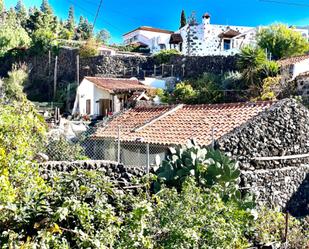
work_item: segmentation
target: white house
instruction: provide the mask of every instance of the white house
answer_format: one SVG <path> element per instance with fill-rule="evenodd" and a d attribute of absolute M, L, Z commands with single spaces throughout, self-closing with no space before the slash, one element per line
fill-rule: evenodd
<path fill-rule="evenodd" d="M 169 45 L 170 37 L 173 32 L 174 31 L 165 30 L 146 26 L 142 26 L 129 32 L 123 35 L 124 43 L 126 45 L 134 45 L 136 44 L 146 48 L 149 48 L 151 53 L 153 53 L 157 52 L 161 50 L 168 49 Z"/>
<path fill-rule="evenodd" d="M 79 86 L 77 90 L 76 98 L 73 110 L 73 114 L 87 115 L 94 116 L 102 116 L 104 117 L 112 113 L 116 113 L 122 110 L 130 105 L 130 99 L 132 95 L 141 94 L 145 93 L 153 89 L 152 87 L 146 86 L 141 83 L 136 79 L 111 78 L 93 77 L 85 77 Z"/>
<path fill-rule="evenodd" d="M 299 75 L 304 73 L 309 72 L 309 55 L 300 55 L 302 56 L 297 56 L 291 57 L 277 61 L 280 66 L 281 75 L 284 80 L 293 80 Z"/>
<path fill-rule="evenodd" d="M 261 27 L 238 26 L 228 25 L 221 25 L 211 24 L 211 15 L 207 13 L 202 16 L 202 23 L 199 25 L 195 19 L 192 20 L 185 26 L 171 35 L 170 44 L 170 49 L 176 49 L 186 55 L 198 56 L 217 55 L 233 55 L 239 53 L 241 48 L 247 45 L 255 46 L 257 42 L 256 37 L 257 33 Z M 294 30 L 301 33 L 307 40 L 309 37 L 308 29 L 298 29 L 300 28 Z"/>

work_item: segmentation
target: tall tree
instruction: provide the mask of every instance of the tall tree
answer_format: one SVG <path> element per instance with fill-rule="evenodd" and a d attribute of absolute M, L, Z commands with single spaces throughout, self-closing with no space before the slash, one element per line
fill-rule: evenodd
<path fill-rule="evenodd" d="M 15 8 L 16 13 L 18 21 L 22 24 L 23 27 L 26 23 L 26 22 L 28 15 L 27 10 L 22 0 L 19 0 L 16 5 Z"/>
<path fill-rule="evenodd" d="M 42 2 L 40 8 L 41 11 L 46 14 L 51 15 L 53 14 L 53 12 L 52 8 L 49 4 L 48 0 L 42 0 Z"/>
<path fill-rule="evenodd" d="M 0 0 L 0 14 L 5 10 L 4 1 L 5 0 Z"/>
<path fill-rule="evenodd" d="M 296 55 L 300 55 L 306 53 L 309 49 L 309 44 L 307 40 L 303 37 L 301 33 L 294 30 L 294 28 L 290 28 L 285 25 L 281 24 L 274 24 L 270 26 L 260 30 L 257 37 L 258 39 L 258 44 L 261 48 L 266 49 L 271 53 L 273 59 L 275 60 Z"/>
<path fill-rule="evenodd" d="M 75 27 L 74 14 L 74 7 L 71 5 L 69 10 L 67 22 L 66 27 L 70 32 L 74 32 Z"/>
<path fill-rule="evenodd" d="M 111 36 L 108 30 L 104 29 L 100 30 L 96 35 L 96 39 L 98 42 L 102 42 L 103 44 L 107 44 Z"/>
<path fill-rule="evenodd" d="M 185 12 L 186 11 L 182 10 L 181 15 L 180 28 L 184 27 L 187 23 L 186 16 L 185 17 Z"/>
<path fill-rule="evenodd" d="M 77 29 L 76 39 L 79 40 L 87 40 L 93 36 L 92 29 L 93 31 L 93 27 L 92 25 L 88 20 L 81 16 L 79 22 Z"/>

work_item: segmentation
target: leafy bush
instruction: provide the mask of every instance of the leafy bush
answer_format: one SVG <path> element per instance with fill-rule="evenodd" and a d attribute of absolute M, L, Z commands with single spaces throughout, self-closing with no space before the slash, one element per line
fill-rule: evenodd
<path fill-rule="evenodd" d="M 82 58 L 91 57 L 96 56 L 98 53 L 98 45 L 96 41 L 93 39 L 91 38 L 86 41 L 86 43 L 82 46 L 81 47 L 79 53 Z"/>
<path fill-rule="evenodd" d="M 277 243 L 279 246 L 284 241 L 285 231 L 285 216 L 283 213 L 263 207 L 259 211 L 258 217 L 255 223 L 255 228 L 254 230 L 255 238 L 254 238 L 257 244 L 262 244 Z M 307 248 L 309 244 L 309 232 L 308 227 L 303 226 L 300 221 L 293 217 L 289 217 L 289 221 L 288 242 L 289 248 Z"/>
<path fill-rule="evenodd" d="M 27 66 L 25 65 L 17 66 L 19 65 L 13 65 L 13 70 L 8 73 L 8 77 L 3 80 L 2 90 L 6 100 L 15 101 L 25 101 L 26 97 L 23 91 L 25 85 L 28 79 L 28 77 Z"/>
<path fill-rule="evenodd" d="M 286 25 L 280 24 L 274 24 L 262 29 L 259 32 L 257 37 L 258 41 L 258 45 L 263 49 L 267 49 L 267 51 L 271 53 L 273 59 L 277 60 L 286 57 L 303 54 L 309 50 L 309 44 L 307 40 L 303 37 L 301 33 L 296 31 L 292 28 L 287 27 Z"/>
<path fill-rule="evenodd" d="M 162 64 L 171 62 L 170 61 L 171 57 L 175 56 L 176 55 L 180 55 L 180 52 L 178 50 L 172 49 L 170 50 L 162 50 L 159 52 L 153 55 L 153 56 L 157 63 Z"/>
<path fill-rule="evenodd" d="M 169 189 L 165 188 L 152 197 L 152 201 L 136 201 L 131 212 L 126 218 L 124 223 L 120 231 L 120 236 L 115 248 L 228 248 L 247 248 L 249 244 L 247 238 L 245 237 L 246 231 L 249 227 L 253 217 L 248 211 L 242 210 L 233 202 L 224 203 L 215 190 L 205 191 L 198 187 L 192 179 L 187 179 L 184 183 L 180 194 L 174 189 Z"/>
<path fill-rule="evenodd" d="M 268 100 L 276 100 L 279 95 L 283 90 L 281 84 L 280 85 L 281 77 L 268 77 L 263 80 L 263 86 L 261 96 L 261 100 L 265 101 Z"/>
<path fill-rule="evenodd" d="M 184 83 L 179 83 L 177 84 L 172 96 L 171 100 L 174 102 L 190 103 L 191 102 L 195 99 L 196 95 L 196 93 L 192 87 L 192 86 L 183 82 Z"/>
<path fill-rule="evenodd" d="M 82 147 L 78 144 L 74 144 L 74 143 L 69 141 L 65 138 L 62 135 L 60 138 L 56 138 L 56 139 L 51 138 L 48 142 L 46 148 L 46 152 L 49 157 L 49 160 L 54 161 L 67 161 L 84 160 L 88 158 L 84 155 L 84 151 Z"/>

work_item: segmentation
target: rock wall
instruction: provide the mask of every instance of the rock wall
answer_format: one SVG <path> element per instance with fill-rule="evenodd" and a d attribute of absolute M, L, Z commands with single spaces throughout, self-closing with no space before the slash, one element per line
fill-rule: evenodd
<path fill-rule="evenodd" d="M 294 216 L 301 216 L 309 214 L 309 165 L 303 165 L 296 167 L 287 167 L 279 169 L 248 171 L 241 171 L 241 188 L 246 191 L 251 191 L 256 197 L 257 205 L 266 205 L 276 207 L 280 207 L 287 210 Z M 138 167 L 129 167 L 114 162 L 97 160 L 82 161 L 68 162 L 63 161 L 57 162 L 47 162 L 40 165 L 41 174 L 45 180 L 53 176 L 54 172 L 70 172 L 76 169 L 93 170 L 102 171 L 113 180 L 119 182 L 123 185 L 128 185 L 134 177 L 142 177 L 145 173 L 145 169 Z"/>
<path fill-rule="evenodd" d="M 148 77 L 154 74 L 154 65 L 157 65 L 156 74 L 158 76 L 169 77 L 172 75 L 181 78 L 197 77 L 205 72 L 216 73 L 221 73 L 236 70 L 236 57 L 231 56 L 227 57 L 221 56 L 207 56 L 203 57 L 177 56 L 172 57 L 167 64 L 174 64 L 174 67 L 166 66 L 162 69 L 153 57 L 139 56 L 131 56 L 117 55 L 115 56 L 99 56 L 87 58 L 80 58 L 80 81 L 86 76 L 104 75 L 110 77 L 132 77 L 143 76 L 145 72 Z M 51 100 L 53 96 L 53 86 L 54 78 L 55 58 L 56 54 L 51 53 L 50 58 L 48 53 L 41 55 L 31 56 L 26 53 L 15 58 L 8 56 L 4 58 L 0 58 L 0 77 L 6 77 L 8 71 L 10 71 L 14 63 L 25 63 L 29 66 L 30 72 L 29 79 L 29 83 L 26 87 L 26 92 L 28 93 L 31 100 L 40 101 L 42 102 Z M 74 49 L 61 49 L 58 54 L 57 73 L 57 80 L 58 84 L 57 89 L 65 88 L 69 82 L 76 82 L 77 78 L 77 58 L 78 50 Z M 139 66 L 140 72 L 136 71 Z"/>
<path fill-rule="evenodd" d="M 113 180 L 116 180 L 125 183 L 127 183 L 131 181 L 133 177 L 140 177 L 144 175 L 144 169 L 137 167 L 130 167 L 114 162 L 98 160 L 90 160 L 86 161 L 76 161 L 72 162 L 62 161 L 52 161 L 40 164 L 40 168 L 41 174 L 44 179 L 48 179 L 53 176 L 53 172 L 70 172 L 76 169 L 93 170 L 97 170 L 103 172 Z"/>
<path fill-rule="evenodd" d="M 284 168 L 289 166 L 294 167 L 303 164 L 309 163 L 309 158 L 286 160 L 278 160 L 260 161 L 253 159 L 256 157 L 266 157 L 283 156 L 305 154 L 309 152 L 309 110 L 297 101 L 292 99 L 284 99 L 274 104 L 267 110 L 250 120 L 227 135 L 219 139 L 216 143 L 216 148 L 220 149 L 236 160 L 240 162 L 240 166 L 241 170 L 248 170 L 271 169 Z"/>
<path fill-rule="evenodd" d="M 216 148 L 226 152 L 229 156 L 238 161 L 242 174 L 242 186 L 255 193 L 258 197 L 257 201 L 260 205 L 265 203 L 269 205 L 278 206 L 285 208 L 295 215 L 306 213 L 309 214 L 309 183 L 308 179 L 309 175 L 309 167 L 303 165 L 309 165 L 309 158 L 270 160 L 262 161 L 255 159 L 259 157 L 275 157 L 305 154 L 309 153 L 309 110 L 301 104 L 292 99 L 285 99 L 276 103 L 269 109 L 246 123 L 229 134 L 219 139 L 216 143 Z"/>
<path fill-rule="evenodd" d="M 290 212 L 294 216 L 302 216 L 309 215 L 309 165 L 301 165 L 297 167 L 287 167 L 279 169 L 248 171 L 242 171 L 241 178 L 241 184 L 244 190 L 250 191 L 255 194 L 257 205 L 266 205 L 276 207 L 280 207 Z"/>

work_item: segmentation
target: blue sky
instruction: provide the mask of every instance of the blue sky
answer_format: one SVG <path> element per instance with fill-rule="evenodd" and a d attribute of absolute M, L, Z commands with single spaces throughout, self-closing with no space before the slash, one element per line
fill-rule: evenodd
<path fill-rule="evenodd" d="M 96 27 L 97 30 L 104 28 L 108 29 L 112 36 L 112 42 L 122 42 L 121 35 L 126 32 L 139 26 L 150 26 L 172 30 L 176 30 L 179 26 L 179 22 L 181 10 L 184 9 L 188 17 L 192 11 L 196 11 L 196 17 L 200 20 L 203 13 L 208 12 L 211 14 L 211 22 L 215 24 L 242 25 L 254 26 L 265 25 L 275 22 L 282 22 L 291 25 L 309 25 L 309 5 L 308 1 L 302 0 L 269 0 L 270 2 L 266 2 L 259 0 L 147 0 L 103 0 L 103 3 Z M 55 11 L 58 16 L 63 19 L 67 18 L 68 9 L 70 5 L 75 5 L 76 20 L 81 15 L 85 16 L 92 22 L 100 0 L 49 0 Z M 40 5 L 41 0 L 23 0 L 27 6 Z M 18 0 L 5 0 L 6 7 L 14 6 Z M 277 2 L 285 2 L 289 4 L 280 4 Z M 288 3 L 296 3 L 294 6 Z"/>

